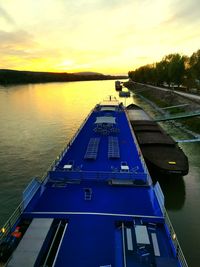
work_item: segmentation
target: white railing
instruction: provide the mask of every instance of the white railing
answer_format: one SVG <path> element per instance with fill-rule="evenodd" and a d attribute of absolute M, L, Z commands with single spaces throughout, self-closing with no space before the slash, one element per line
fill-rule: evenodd
<path fill-rule="evenodd" d="M 95 109 L 92 109 L 90 113 L 88 115 L 84 120 L 76 132 L 68 142 L 67 146 L 64 146 L 64 147 L 61 151 L 59 155 L 57 156 L 56 160 L 54 160 L 50 166 L 44 174 L 42 175 L 41 179 L 42 183 L 48 175 L 49 171 L 53 170 L 56 165 L 58 165 L 58 164 L 63 158 L 70 147 L 76 138 L 78 134 L 79 134 L 85 123 L 93 111 Z"/>
<path fill-rule="evenodd" d="M 32 189 L 21 202 L 17 207 L 5 224 L 3 226 L 1 229 L 0 234 L 0 240 L 6 236 L 6 235 L 10 233 L 13 227 L 16 223 L 20 217 L 24 209 L 24 202 L 25 204 L 28 199 L 29 201 L 31 197 L 35 194 L 38 189 L 39 188 L 37 182 L 34 187 Z"/>
<path fill-rule="evenodd" d="M 159 204 L 160 208 L 161 209 L 163 214 L 164 214 L 164 196 L 160 186 L 159 182 L 157 182 L 154 187 L 154 190 Z"/>
<path fill-rule="evenodd" d="M 169 233 L 170 240 L 172 241 L 175 251 L 176 256 L 179 261 L 181 265 L 181 267 L 188 267 L 186 260 L 182 251 L 181 247 L 179 243 L 175 232 L 173 227 L 166 210 L 164 204 L 164 196 L 162 191 L 158 182 L 157 182 L 154 188 L 154 191 L 158 200 L 161 210 L 162 210 L 165 221 L 165 223 L 168 229 Z"/>
<path fill-rule="evenodd" d="M 182 267 L 188 267 L 188 265 L 184 256 L 183 252 L 179 243 L 175 232 L 168 215 L 166 209 L 164 214 L 165 220 L 165 222 L 169 230 L 169 234 L 175 249 L 176 256 L 180 263 Z"/>
<path fill-rule="evenodd" d="M 60 181 L 66 182 L 74 180 L 83 180 L 81 179 L 88 180 L 95 180 L 100 181 L 100 180 L 104 181 L 113 180 L 118 180 L 122 179 L 125 181 L 129 180 L 133 181 L 133 185 L 147 186 L 148 185 L 146 177 L 147 177 L 147 174 L 143 172 L 138 172 L 138 173 L 131 171 L 126 171 L 128 172 L 122 171 L 93 171 L 72 170 L 68 171 L 64 170 L 61 170 L 57 171 L 49 172 L 49 180 L 47 181 L 54 182 L 62 182 Z M 144 183 L 137 184 L 138 180 Z"/>

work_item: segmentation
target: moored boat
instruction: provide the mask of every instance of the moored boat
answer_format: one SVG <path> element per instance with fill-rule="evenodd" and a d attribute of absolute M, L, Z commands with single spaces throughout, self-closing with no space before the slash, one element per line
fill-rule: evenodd
<path fill-rule="evenodd" d="M 130 91 L 126 90 L 127 91 L 120 91 L 119 93 L 119 97 L 130 97 Z"/>
<path fill-rule="evenodd" d="M 134 104 L 132 104 L 127 107 L 128 116 L 131 124 L 144 157 L 147 164 L 150 170 L 164 174 L 169 175 L 173 175 L 173 174 L 182 176 L 187 174 L 189 169 L 188 159 L 181 148 L 178 145 L 164 130 L 160 125 L 156 122 L 140 107 Z"/>
<path fill-rule="evenodd" d="M 185 259 L 172 226 L 167 215 L 164 205 L 164 197 L 158 183 L 154 186 L 143 158 L 124 106 L 116 101 L 108 101 L 97 105 L 91 112 L 88 117 L 56 161 L 55 161 L 42 180 L 33 179 L 23 193 L 22 203 L 18 206 L 15 212 L 1 230 L 0 257 L 6 267 L 52 266 L 89 267 L 98 266 L 102 267 L 157 266 L 187 266 Z"/>
<path fill-rule="evenodd" d="M 115 81 L 115 87 L 116 91 L 121 91 L 122 89 L 122 85 L 120 81 Z"/>

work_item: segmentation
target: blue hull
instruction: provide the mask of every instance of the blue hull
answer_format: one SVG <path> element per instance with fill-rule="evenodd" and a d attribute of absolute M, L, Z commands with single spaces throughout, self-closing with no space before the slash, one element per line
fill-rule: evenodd
<path fill-rule="evenodd" d="M 85 121 L 75 136 L 51 167 L 42 181 L 33 180 L 24 192 L 22 202 L 13 216 L 2 229 L 0 249 L 0 256 L 2 261 L 6 262 L 6 266 L 27 266 L 49 266 L 92 267 L 97 266 L 101 267 L 144 266 L 187 266 L 186 262 L 164 207 L 164 197 L 158 184 L 154 187 L 123 105 L 111 101 L 96 106 Z"/>

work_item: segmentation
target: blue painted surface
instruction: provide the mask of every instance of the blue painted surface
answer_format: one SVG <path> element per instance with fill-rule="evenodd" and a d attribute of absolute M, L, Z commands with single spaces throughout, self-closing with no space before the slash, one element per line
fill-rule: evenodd
<path fill-rule="evenodd" d="M 119 267 L 124 266 L 124 257 L 123 250 L 127 251 L 125 257 L 127 266 L 155 266 L 156 260 L 154 256 L 151 232 L 156 233 L 162 258 L 172 259 L 175 260 L 169 240 L 165 230 L 163 215 L 153 188 L 147 179 L 147 174 L 143 165 L 133 136 L 123 108 L 119 106 L 115 111 L 102 111 L 98 107 L 90 116 L 74 141 L 66 150 L 64 156 L 48 174 L 44 183 L 31 200 L 24 212 L 24 217 L 29 218 L 39 217 L 46 218 L 64 219 L 68 224 L 67 229 L 64 233 L 59 247 L 60 251 L 56 254 L 55 267 L 67 266 L 74 267 L 115 266 Z M 143 247 L 136 243 L 135 226 L 139 224 L 145 224 L 147 229 L 150 240 L 150 244 Z M 132 229 L 133 251 L 131 252 L 127 250 L 126 236 L 123 244 L 122 231 L 122 224 Z M 119 148 L 116 158 L 109 158 L 108 148 L 109 140 L 109 136 L 114 136 L 113 140 L 117 140 L 117 144 Z M 100 130 L 95 123 L 96 118 L 104 116 L 108 117 L 113 116 L 116 124 L 112 125 L 101 125 Z M 86 151 L 89 150 L 88 146 L 89 142 L 92 153 L 95 153 L 94 159 L 85 159 Z M 98 148 L 91 149 L 91 138 L 98 138 Z M 110 180 L 121 182 L 132 182 L 129 184 L 123 184 L 113 185 Z M 122 162 L 129 168 L 126 172 L 121 169 Z M 142 249 L 148 252 L 149 256 L 143 258 Z M 65 169 L 66 165 L 71 165 L 70 169 Z M 153 227 L 149 226 L 149 222 L 156 225 Z M 139 180 L 141 185 L 134 183 Z"/>
<path fill-rule="evenodd" d="M 95 182 L 97 183 L 85 183 L 78 185 L 69 185 L 65 188 L 56 188 L 48 187 L 44 192 L 40 198 L 37 204 L 34 208 L 34 211 L 43 212 L 65 212 L 69 211 L 76 212 L 97 212 L 132 214 L 155 216 L 162 216 L 158 203 L 155 197 L 149 202 L 150 197 L 153 193 L 151 188 L 129 187 L 123 187 L 108 186 L 107 184 L 101 183 Z M 92 188 L 92 197 L 90 201 L 86 201 L 84 198 L 84 188 Z"/>
<path fill-rule="evenodd" d="M 70 147 L 67 153 L 58 165 L 58 169 L 62 169 L 65 164 L 72 160 L 74 161 L 74 170 L 78 169 L 90 171 L 111 171 L 114 169 L 120 171 L 120 166 L 122 161 L 127 162 L 130 170 L 137 168 L 137 172 L 143 172 L 143 170 L 136 146 L 133 140 L 127 119 L 125 113 L 121 111 L 112 113 L 112 114 L 116 119 L 116 124 L 112 127 L 119 129 L 119 133 L 110 133 L 106 135 L 101 134 L 94 131 L 95 127 L 96 127 L 95 123 L 97 116 L 106 116 L 107 112 L 105 111 L 96 111 L 90 116 L 84 127 Z M 96 138 L 100 138 L 100 141 L 96 160 L 84 160 L 84 157 L 90 138 Z M 118 137 L 119 143 L 120 155 L 120 159 L 108 159 L 108 136 L 113 136 Z"/>
<path fill-rule="evenodd" d="M 78 217 L 70 219 L 68 228 L 61 246 L 60 253 L 56 262 L 56 266 L 68 266 L 72 267 L 85 266 L 89 267 L 109 265 L 114 266 L 114 249 L 115 251 L 114 227 L 113 218 L 109 219 L 104 217 L 84 216 L 78 216 Z"/>

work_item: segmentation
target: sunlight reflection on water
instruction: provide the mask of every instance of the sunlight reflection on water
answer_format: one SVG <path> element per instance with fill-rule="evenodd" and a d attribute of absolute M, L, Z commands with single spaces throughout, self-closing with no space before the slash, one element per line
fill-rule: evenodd
<path fill-rule="evenodd" d="M 5 88 L 0 86 L 0 184 L 1 188 L 0 193 L 0 224 L 4 223 L 7 218 L 16 207 L 20 200 L 21 195 L 24 188 L 33 177 L 41 177 L 51 163 L 56 157 L 74 134 L 84 119 L 95 105 L 110 95 L 112 95 L 118 98 L 118 94 L 114 88 L 114 81 L 93 81 L 91 82 L 55 83 L 30 85 L 12 86 Z M 199 252 L 194 250 L 191 245 L 195 239 L 196 248 L 200 249 L 200 230 L 199 225 L 200 211 L 199 207 L 200 199 L 200 144 L 190 144 L 182 146 L 190 161 L 190 173 L 181 180 L 179 184 L 172 181 L 171 186 L 167 182 L 163 185 L 169 213 L 186 257 L 190 266 L 195 267 L 195 263 L 200 261 L 200 257 Z M 174 137 L 179 134 L 176 129 L 171 128 L 170 131 Z M 133 102 L 133 98 L 128 98 L 126 103 L 127 105 Z M 121 98 L 120 102 L 125 102 Z"/>
<path fill-rule="evenodd" d="M 41 177 L 51 163 L 56 157 L 74 134 L 92 108 L 98 103 L 112 95 L 118 98 L 118 94 L 115 90 L 114 85 L 115 81 L 92 81 L 88 82 L 56 83 L 11 86 L 0 88 L 0 126 L 1 124 L 0 133 L 0 180 L 1 186 L 0 203 L 2 203 L 0 210 L 0 224 L 2 224 L 20 201 L 21 194 L 24 188 L 33 177 Z M 126 101 L 131 102 L 131 98 Z"/>

